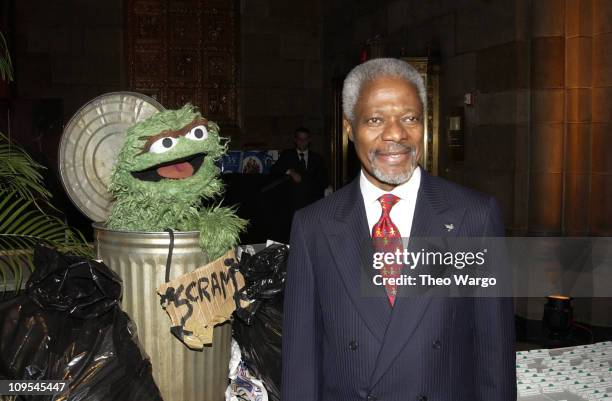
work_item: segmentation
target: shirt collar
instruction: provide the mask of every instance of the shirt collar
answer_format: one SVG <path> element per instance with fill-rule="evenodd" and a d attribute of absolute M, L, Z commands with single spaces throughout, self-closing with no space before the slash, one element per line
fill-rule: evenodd
<path fill-rule="evenodd" d="M 396 187 L 391 191 L 387 192 L 377 187 L 368 180 L 362 169 L 360 173 L 360 187 L 364 201 L 366 205 L 377 202 L 379 197 L 387 193 L 393 194 L 403 200 L 412 201 L 416 201 L 416 199 L 421 179 L 421 175 L 420 166 L 417 166 L 414 171 L 410 179 L 406 182 Z"/>

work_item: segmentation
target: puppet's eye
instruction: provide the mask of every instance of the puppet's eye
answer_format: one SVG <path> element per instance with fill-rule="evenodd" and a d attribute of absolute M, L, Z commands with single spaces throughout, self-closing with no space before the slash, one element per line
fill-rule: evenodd
<path fill-rule="evenodd" d="M 200 125 L 191 129 L 185 136 L 187 139 L 199 141 L 207 139 L 208 135 L 207 129 L 204 125 Z"/>
<path fill-rule="evenodd" d="M 170 137 L 166 137 L 156 140 L 150 147 L 148 152 L 157 153 L 163 153 L 168 151 L 176 145 L 178 141 L 176 138 Z"/>

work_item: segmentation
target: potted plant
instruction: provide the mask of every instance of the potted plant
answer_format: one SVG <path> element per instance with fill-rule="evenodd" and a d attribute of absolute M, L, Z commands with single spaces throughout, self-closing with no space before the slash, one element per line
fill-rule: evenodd
<path fill-rule="evenodd" d="M 62 251 L 90 257 L 92 252 L 81 233 L 71 228 L 56 215 L 57 211 L 50 203 L 51 193 L 45 188 L 41 170 L 45 168 L 36 162 L 21 148 L 12 143 L 6 135 L 0 133 L 0 294 L 13 289 L 8 286 L 9 278 L 17 291 L 21 286 L 24 269 L 33 269 L 32 252 L 34 246 L 42 243 Z"/>

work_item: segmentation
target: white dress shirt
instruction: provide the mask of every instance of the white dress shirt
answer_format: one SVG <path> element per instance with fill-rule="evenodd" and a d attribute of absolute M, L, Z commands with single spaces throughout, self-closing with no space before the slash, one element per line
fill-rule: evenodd
<path fill-rule="evenodd" d="M 406 239 L 410 236 L 418 192 L 421 179 L 421 174 L 420 167 L 417 165 L 411 177 L 407 182 L 397 186 L 390 193 L 396 196 L 400 199 L 392 208 L 390 214 L 391 219 L 398 229 L 402 237 Z M 368 222 L 369 232 L 371 236 L 373 226 L 379 221 L 382 213 L 382 208 L 378 198 L 384 194 L 389 193 L 377 187 L 368 180 L 362 170 L 360 177 L 360 188 L 363 199 Z"/>
<path fill-rule="evenodd" d="M 308 149 L 301 151 L 297 149 L 295 149 L 297 153 L 298 161 L 299 163 L 300 157 L 300 153 L 304 153 L 303 154 L 306 170 L 308 167 L 308 158 L 309 154 Z M 286 176 L 290 174 L 290 169 L 287 169 L 285 172 Z"/>
<path fill-rule="evenodd" d="M 308 158 L 309 154 L 308 149 L 304 150 L 305 151 L 301 151 L 297 149 L 296 149 L 298 157 L 298 162 L 300 159 L 300 153 L 303 153 L 304 157 L 304 160 L 306 168 L 308 167 Z"/>

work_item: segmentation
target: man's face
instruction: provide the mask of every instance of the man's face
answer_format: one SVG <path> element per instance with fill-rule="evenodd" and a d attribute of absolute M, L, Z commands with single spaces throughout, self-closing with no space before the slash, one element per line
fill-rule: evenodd
<path fill-rule="evenodd" d="M 304 151 L 308 149 L 310 141 L 310 137 L 308 133 L 302 132 L 297 132 L 294 137 L 294 140 L 296 148 L 300 151 Z"/>
<path fill-rule="evenodd" d="M 344 121 L 344 127 L 355 146 L 357 155 L 368 180 L 381 189 L 388 191 L 409 180 L 422 154 L 423 142 L 423 109 L 416 88 L 411 83 L 399 78 L 391 77 L 381 77 L 367 83 L 363 86 L 354 111 L 354 122 Z"/>

